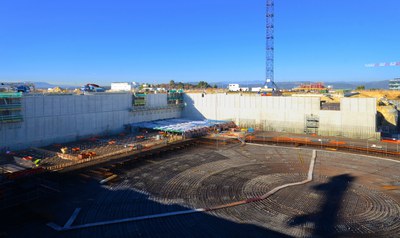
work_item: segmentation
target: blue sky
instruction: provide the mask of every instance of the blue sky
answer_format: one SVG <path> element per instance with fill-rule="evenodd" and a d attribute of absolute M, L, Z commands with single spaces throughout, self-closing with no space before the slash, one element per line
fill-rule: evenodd
<path fill-rule="evenodd" d="M 263 81 L 265 77 L 265 0 L 203 0 L 199 1 L 179 0 L 106 0 L 86 1 L 70 0 L 66 1 L 42 0 L 2 0 L 0 4 L 0 81 L 43 81 L 62 84 L 81 84 L 91 82 L 105 85 L 115 81 L 164 82 L 171 80 L 188 82 L 203 80 L 210 82 L 229 81 Z M 400 67 L 364 68 L 365 63 L 400 61 L 400 1 L 396 0 L 275 0 L 275 81 L 368 81 L 389 79 L 400 76 Z"/>

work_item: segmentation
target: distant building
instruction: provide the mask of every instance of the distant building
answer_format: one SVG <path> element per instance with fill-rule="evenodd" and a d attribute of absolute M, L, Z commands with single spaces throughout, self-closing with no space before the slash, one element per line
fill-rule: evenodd
<path fill-rule="evenodd" d="M 389 90 L 400 90 L 400 78 L 394 78 L 396 79 L 389 80 Z"/>
<path fill-rule="evenodd" d="M 230 91 L 239 91 L 240 89 L 239 84 L 229 84 L 228 89 Z"/>
<path fill-rule="evenodd" d="M 240 85 L 238 84 L 229 84 L 228 89 L 229 91 L 233 91 L 237 92 L 242 91 L 248 91 L 250 90 L 249 87 L 240 87 Z"/>
<path fill-rule="evenodd" d="M 168 91 L 164 88 L 156 88 L 156 91 L 159 92 L 165 92 Z"/>
<path fill-rule="evenodd" d="M 132 84 L 127 82 L 113 82 L 115 83 L 111 83 L 111 91 L 131 91 L 132 89 Z"/>
<path fill-rule="evenodd" d="M 262 88 L 260 87 L 252 87 L 251 90 L 253 92 L 260 92 Z"/>

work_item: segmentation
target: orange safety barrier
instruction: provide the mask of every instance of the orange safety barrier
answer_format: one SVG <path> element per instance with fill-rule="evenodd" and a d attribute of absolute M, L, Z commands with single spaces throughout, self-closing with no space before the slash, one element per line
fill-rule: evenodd
<path fill-rule="evenodd" d="M 381 141 L 383 142 L 395 144 L 400 144 L 400 140 L 394 140 L 382 139 Z"/>
<path fill-rule="evenodd" d="M 311 141 L 310 139 L 304 138 L 298 138 L 282 137 L 273 137 L 272 140 L 275 141 L 281 142 L 298 143 L 310 143 Z"/>
<path fill-rule="evenodd" d="M 343 141 L 339 141 L 331 140 L 333 141 L 329 141 L 328 144 L 335 145 L 344 145 L 347 143 Z"/>
<path fill-rule="evenodd" d="M 357 151 L 369 153 L 373 153 L 394 156 L 400 156 L 400 151 L 388 151 L 376 148 L 369 148 L 365 147 L 353 146 L 349 145 L 342 141 L 331 141 L 332 143 L 322 141 L 322 143 L 318 141 L 319 142 L 312 141 L 308 139 L 304 138 L 277 137 L 257 137 L 253 139 L 252 138 L 251 142 L 266 143 L 272 143 L 293 144 L 311 146 L 330 148 L 343 149 L 353 151 Z"/>

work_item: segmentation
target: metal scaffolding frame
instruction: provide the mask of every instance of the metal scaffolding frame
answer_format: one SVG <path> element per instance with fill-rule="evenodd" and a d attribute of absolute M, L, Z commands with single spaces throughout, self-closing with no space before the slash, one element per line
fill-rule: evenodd
<path fill-rule="evenodd" d="M 13 93 L 8 92 L 4 93 L 0 93 L 0 123 L 7 123 L 20 122 L 24 119 L 23 118 L 21 114 L 22 108 L 22 93 Z"/>

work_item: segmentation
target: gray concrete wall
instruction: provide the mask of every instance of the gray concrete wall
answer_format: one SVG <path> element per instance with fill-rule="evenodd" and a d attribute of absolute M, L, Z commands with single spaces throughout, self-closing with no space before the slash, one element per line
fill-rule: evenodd
<path fill-rule="evenodd" d="M 0 150 L 9 147 L 13 149 L 21 149 L 33 146 L 39 146 L 76 140 L 80 138 L 103 133 L 115 133 L 123 130 L 125 124 L 162 119 L 183 117 L 195 119 L 202 119 L 233 120 L 239 125 L 245 127 L 253 127 L 265 130 L 303 133 L 305 128 L 305 117 L 312 114 L 320 117 L 319 135 L 339 135 L 357 138 L 379 137 L 379 133 L 376 133 L 376 99 L 343 98 L 341 102 L 341 111 L 320 111 L 320 98 L 294 97 L 262 97 L 258 95 L 250 96 L 235 94 L 208 94 L 203 97 L 199 94 L 184 94 L 185 106 L 183 110 L 177 105 L 167 106 L 167 94 L 155 94 L 150 96 L 145 107 L 138 110 L 132 110 L 132 95 L 128 93 L 100 93 L 91 95 L 30 95 L 22 97 L 23 109 L 22 114 L 25 120 L 21 123 L 0 124 Z"/>
<path fill-rule="evenodd" d="M 134 107 L 130 115 L 130 123 L 135 123 L 162 119 L 173 118 L 177 118 L 181 117 L 182 108 L 175 105 L 168 105 L 167 94 L 146 94 L 146 103 L 144 107 Z"/>
<path fill-rule="evenodd" d="M 356 138 L 380 138 L 376 130 L 377 129 L 376 120 L 377 111 L 375 98 L 342 98 L 340 102 L 341 104 L 341 111 L 319 111 L 320 119 L 320 126 L 319 130 L 320 134 L 326 135 L 337 136 L 337 135 Z"/>
<path fill-rule="evenodd" d="M 123 125 L 129 123 L 169 118 L 180 117 L 181 113 L 181 108 L 175 108 L 162 111 L 151 111 L 136 113 L 131 111 L 132 107 L 132 95 L 129 93 L 117 93 L 113 94 L 105 93 L 100 93 L 91 95 L 27 95 L 22 98 L 23 108 L 22 114 L 24 119 L 22 123 L 0 124 L 0 150 L 9 147 L 12 149 L 21 149 L 33 146 L 42 146 L 54 143 L 59 143 L 76 140 L 83 137 L 105 133 L 116 133 L 123 130 Z M 160 95 L 152 95 L 149 104 L 154 107 L 164 105 L 163 101 L 165 97 L 165 105 L 167 104 L 166 99 L 166 95 L 158 94 Z"/>
<path fill-rule="evenodd" d="M 143 110 L 132 111 L 130 119 L 131 117 L 130 123 L 135 123 L 163 119 L 176 118 L 180 118 L 182 113 L 182 108 L 178 107 L 170 106 L 171 107 L 166 107 L 153 109 L 151 108 Z"/>
<path fill-rule="evenodd" d="M 146 107 L 154 108 L 157 107 L 166 107 L 167 105 L 167 94 L 147 94 L 146 97 Z"/>
<path fill-rule="evenodd" d="M 297 133 L 304 133 L 305 125 L 305 119 L 307 115 L 317 115 L 320 119 L 319 135 L 338 135 L 356 138 L 360 138 L 379 137 L 379 133 L 376 133 L 376 99 L 361 99 L 342 98 L 342 106 L 340 111 L 324 111 L 320 110 L 320 99 L 313 97 L 263 97 L 259 95 L 219 94 L 185 94 L 184 99 L 186 105 L 183 111 L 183 117 L 198 119 L 232 120 L 237 124 L 243 127 L 252 127 L 264 130 L 275 131 L 281 131 Z"/>

